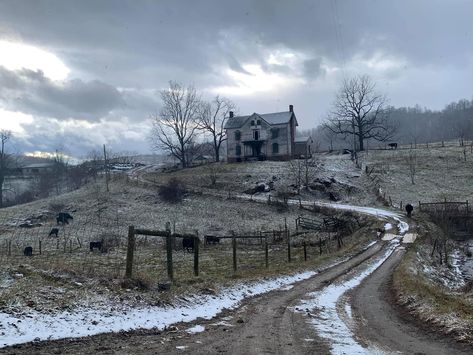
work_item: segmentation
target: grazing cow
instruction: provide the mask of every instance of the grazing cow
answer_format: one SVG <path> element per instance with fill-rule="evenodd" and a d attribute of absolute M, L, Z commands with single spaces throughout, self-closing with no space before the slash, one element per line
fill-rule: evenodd
<path fill-rule="evenodd" d="M 69 219 L 71 220 L 74 218 L 69 213 L 65 212 L 61 212 L 57 215 L 56 219 L 58 226 L 60 223 L 64 225 L 69 223 Z"/>
<path fill-rule="evenodd" d="M 204 241 L 205 245 L 215 244 L 219 244 L 220 242 L 220 238 L 215 236 L 208 235 L 204 237 Z"/>
<path fill-rule="evenodd" d="M 406 204 L 405 208 L 407 213 L 407 216 L 410 217 L 411 217 L 412 212 L 413 210 L 413 206 L 410 204 Z"/>
<path fill-rule="evenodd" d="M 33 248 L 30 246 L 26 246 L 28 247 L 25 247 L 24 251 L 24 255 L 27 256 L 32 256 L 33 252 Z"/>
<path fill-rule="evenodd" d="M 95 242 L 90 242 L 90 251 L 94 251 L 92 250 L 97 249 L 101 252 L 102 252 L 102 248 L 103 246 L 102 241 L 97 241 Z"/>
<path fill-rule="evenodd" d="M 389 143 L 388 146 L 392 149 L 397 149 L 398 145 L 398 143 Z"/>
<path fill-rule="evenodd" d="M 59 229 L 57 228 L 52 228 L 48 236 L 50 236 L 55 235 L 53 236 L 58 237 Z"/>
<path fill-rule="evenodd" d="M 194 238 L 192 237 L 184 237 L 182 243 L 183 249 L 186 249 L 188 253 L 189 252 L 194 251 Z"/>

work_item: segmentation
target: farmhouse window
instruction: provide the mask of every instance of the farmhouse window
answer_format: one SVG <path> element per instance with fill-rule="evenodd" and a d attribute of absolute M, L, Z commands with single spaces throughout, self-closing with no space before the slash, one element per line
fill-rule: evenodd
<path fill-rule="evenodd" d="M 238 141 L 241 139 L 241 133 L 238 129 L 236 132 L 235 130 L 235 140 Z"/>
<path fill-rule="evenodd" d="M 259 120 L 257 120 L 256 123 L 257 126 L 261 125 L 261 121 Z"/>
<path fill-rule="evenodd" d="M 279 147 L 278 143 L 273 143 L 272 146 L 272 152 L 275 154 L 279 153 Z"/>
<path fill-rule="evenodd" d="M 254 140 L 259 140 L 260 135 L 259 134 L 259 130 L 254 130 L 253 133 Z"/>
<path fill-rule="evenodd" d="M 255 121 L 253 119 L 251 122 L 251 126 L 254 126 L 255 125 Z"/>
<path fill-rule="evenodd" d="M 236 155 L 239 156 L 241 155 L 241 147 L 240 145 L 236 145 Z"/>
<path fill-rule="evenodd" d="M 271 131 L 272 135 L 272 139 L 274 139 L 278 138 L 279 134 L 279 129 L 277 128 L 273 128 Z"/>

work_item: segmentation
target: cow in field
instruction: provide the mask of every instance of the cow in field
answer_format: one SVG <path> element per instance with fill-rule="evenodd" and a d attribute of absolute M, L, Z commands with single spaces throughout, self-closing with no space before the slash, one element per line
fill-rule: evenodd
<path fill-rule="evenodd" d="M 90 251 L 94 251 L 92 250 L 97 249 L 101 252 L 102 252 L 103 246 L 103 245 L 102 241 L 96 241 L 94 242 L 90 242 L 89 247 L 90 245 Z"/>
<path fill-rule="evenodd" d="M 185 249 L 188 252 L 194 251 L 194 237 L 183 237 L 182 245 L 184 250 Z"/>
<path fill-rule="evenodd" d="M 204 237 L 204 241 L 205 245 L 215 244 L 219 244 L 220 242 L 220 238 L 215 236 L 208 235 Z"/>
<path fill-rule="evenodd" d="M 413 210 L 413 206 L 410 204 L 406 204 L 405 208 L 407 213 L 407 217 L 411 217 L 412 212 Z"/>
<path fill-rule="evenodd" d="M 396 142 L 393 143 L 389 143 L 388 146 L 392 149 L 397 149 L 398 145 L 398 143 L 394 143 Z"/>
<path fill-rule="evenodd" d="M 73 216 L 66 212 L 61 212 L 57 215 L 56 220 L 58 225 L 61 224 L 68 224 L 69 222 L 69 220 L 73 220 Z"/>
<path fill-rule="evenodd" d="M 24 251 L 24 255 L 27 256 L 32 256 L 33 252 L 33 248 L 30 246 L 26 246 L 28 247 L 25 247 Z"/>
<path fill-rule="evenodd" d="M 53 236 L 58 237 L 59 229 L 57 228 L 52 228 L 48 236 L 50 236 L 55 235 Z"/>

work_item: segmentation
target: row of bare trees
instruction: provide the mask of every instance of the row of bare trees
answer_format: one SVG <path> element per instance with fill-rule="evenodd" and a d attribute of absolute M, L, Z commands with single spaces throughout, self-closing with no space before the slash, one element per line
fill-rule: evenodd
<path fill-rule="evenodd" d="M 160 92 L 162 107 L 160 112 L 152 116 L 153 129 L 150 139 L 154 149 L 165 151 L 178 160 L 183 167 L 188 167 L 190 159 L 189 155 L 199 133 L 210 137 L 214 153 L 215 161 L 220 161 L 220 151 L 222 144 L 226 139 L 224 126 L 226 121 L 229 117 L 230 111 L 235 111 L 236 107 L 234 103 L 228 99 L 217 95 L 212 101 L 205 101 L 192 85 L 185 87 L 179 83 L 173 81 L 169 82 L 169 88 Z"/>

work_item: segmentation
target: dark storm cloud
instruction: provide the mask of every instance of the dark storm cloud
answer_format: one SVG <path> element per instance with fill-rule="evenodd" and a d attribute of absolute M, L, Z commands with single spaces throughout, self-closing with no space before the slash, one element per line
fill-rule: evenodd
<path fill-rule="evenodd" d="M 300 86 L 285 87 L 249 95 L 232 97 L 241 108 L 241 114 L 285 109 L 288 103 L 296 104 L 299 123 L 306 128 L 315 125 L 327 110 L 342 75 L 370 74 L 391 97 L 393 105 L 420 105 L 436 108 L 458 98 L 472 96 L 467 77 L 473 72 L 473 57 L 471 15 L 473 11 L 473 2 L 464 0 L 375 1 L 371 0 L 345 1 L 285 0 L 193 1 L 91 1 L 38 0 L 34 1 L 0 1 L 0 39 L 21 40 L 28 44 L 39 46 L 56 54 L 71 70 L 71 77 L 78 78 L 61 84 L 52 82 L 39 73 L 30 71 L 12 72 L 0 70 L 0 93 L 1 107 L 38 115 L 37 123 L 43 122 L 41 117 L 66 118 L 70 117 L 121 124 L 142 123 L 150 114 L 159 110 L 159 97 L 155 92 L 166 87 L 169 80 L 176 80 L 207 92 L 219 87 L 235 85 L 227 70 L 252 77 L 247 64 L 259 65 L 266 74 L 277 74 L 296 82 Z M 268 59 L 278 54 L 292 53 L 295 60 Z M 421 80 L 433 80 L 435 86 Z M 110 131 L 119 131 L 118 126 Z"/>
<path fill-rule="evenodd" d="M 5 108 L 14 111 L 20 111 L 29 114 L 59 118 L 79 118 L 93 121 L 99 119 L 114 109 L 122 106 L 124 102 L 118 90 L 114 87 L 96 80 L 87 82 L 77 79 L 62 82 L 49 80 L 41 71 L 35 71 L 24 69 L 16 71 L 10 71 L 0 66 L 0 100 Z"/>

